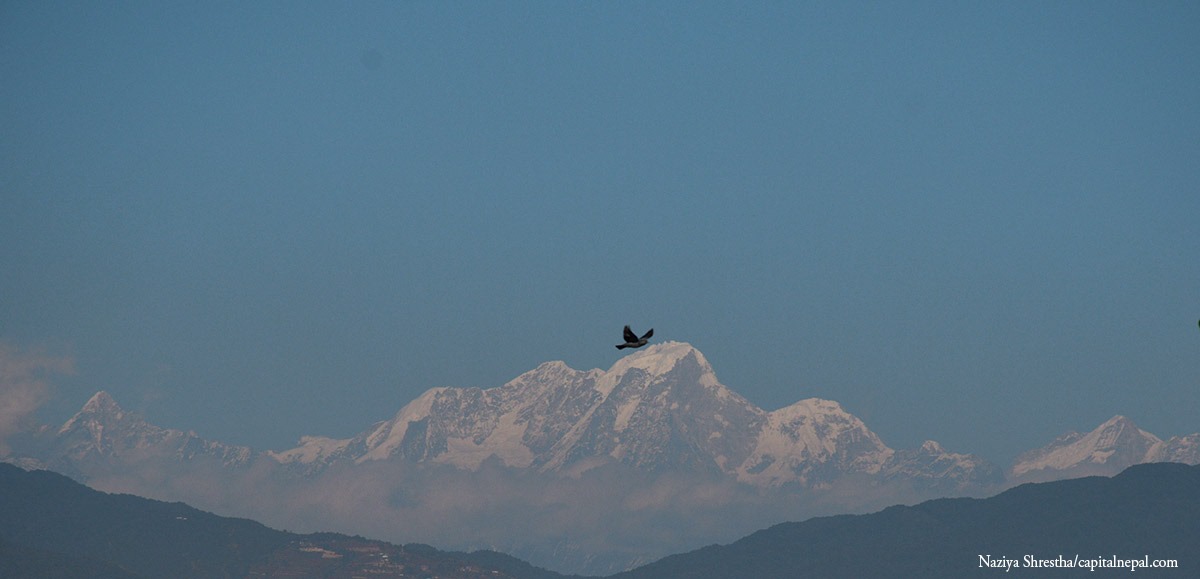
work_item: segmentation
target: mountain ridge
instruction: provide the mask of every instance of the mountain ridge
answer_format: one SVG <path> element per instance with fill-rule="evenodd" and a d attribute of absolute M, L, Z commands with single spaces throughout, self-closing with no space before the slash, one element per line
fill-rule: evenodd
<path fill-rule="evenodd" d="M 104 390 L 96 392 L 77 413 L 22 454 L 14 453 L 4 460 L 55 469 L 83 479 L 91 465 L 103 463 L 109 455 L 157 454 L 183 461 L 214 460 L 229 468 L 242 468 L 264 457 L 303 476 L 312 476 L 333 465 L 395 460 L 444 464 L 474 471 L 492 456 L 506 466 L 574 476 L 600 464 L 615 462 L 651 471 L 678 469 L 720 473 L 762 489 L 790 485 L 825 489 L 839 477 L 863 475 L 961 491 L 974 485 L 1052 480 L 1065 477 L 1115 473 L 1130 465 L 1148 462 L 1200 463 L 1200 433 L 1160 439 L 1119 414 L 1087 433 L 1068 432 L 1043 447 L 1021 453 L 1005 471 L 976 455 L 949 451 L 934 440 L 914 449 L 893 449 L 837 402 L 812 396 L 771 411 L 763 410 L 721 383 L 704 355 L 688 343 L 667 341 L 619 358 L 608 370 L 576 370 L 559 360 L 545 362 L 498 387 L 483 388 L 432 387 L 392 415 L 347 439 L 305 434 L 292 449 L 262 451 L 203 438 L 195 433 L 159 427 L 124 409 Z"/>
<path fill-rule="evenodd" d="M 1200 540 L 1200 466 L 1164 463 L 1135 465 L 1110 478 L 1096 476 L 1045 483 L 1026 483 L 987 498 L 934 499 L 910 506 L 896 505 L 869 514 L 824 516 L 777 524 L 748 534 L 732 542 L 675 554 L 608 578 L 721 579 L 750 576 L 893 577 L 961 577 L 1001 559 L 1018 568 L 1031 568 L 1036 561 L 1056 560 L 1065 566 L 1040 565 L 1038 575 L 1073 577 L 1085 569 L 1137 571 L 1140 576 L 1175 576 L 1198 563 L 1194 547 Z M 26 471 L 11 465 L 0 465 L 0 553 L 22 558 L 21 562 L 0 558 L 0 569 L 13 578 L 90 576 L 134 579 L 138 577 L 309 576 L 410 576 L 413 571 L 450 578 L 510 577 L 516 579 L 550 579 L 567 577 L 495 552 L 449 553 L 421 544 L 396 545 L 360 537 L 325 532 L 302 535 L 271 529 L 251 520 L 217 516 L 182 504 L 100 492 L 48 471 Z"/>
<path fill-rule="evenodd" d="M 773 411 L 764 411 L 721 383 L 703 354 L 686 342 L 663 342 L 621 358 L 608 370 L 576 371 L 560 361 L 546 362 L 499 387 L 489 389 L 434 387 L 403 407 L 396 415 L 347 440 L 305 436 L 295 448 L 269 454 L 276 460 L 309 471 L 342 461 L 363 462 L 396 458 L 441 463 L 473 470 L 492 455 L 508 466 L 575 474 L 599 462 L 613 461 L 647 470 L 680 469 L 722 473 L 761 488 L 784 485 L 825 486 L 842 474 L 876 475 L 886 470 L 896 476 L 954 479 L 955 484 L 997 479 L 995 469 L 973 455 L 945 453 L 937 444 L 942 460 L 966 464 L 959 469 L 943 468 L 934 475 L 913 464 L 906 468 L 893 464 L 895 457 L 908 458 L 912 453 L 897 454 L 862 422 L 834 401 L 811 397 Z"/>
<path fill-rule="evenodd" d="M 154 577 L 194 578 L 268 576 L 351 576 L 404 577 L 415 571 L 450 578 L 470 579 L 517 577 L 509 571 L 516 569 L 521 577 L 562 577 L 497 554 L 472 554 L 444 552 L 422 544 L 399 545 L 333 533 L 296 534 L 272 529 L 252 520 L 214 515 L 179 502 L 165 502 L 123 494 L 110 494 L 92 489 L 51 471 L 28 471 L 0 462 L 0 550 L 34 559 L 25 566 L 14 566 L 12 577 L 47 577 L 62 569 L 70 576 Z"/>
<path fill-rule="evenodd" d="M 956 578 L 990 568 L 985 561 L 1006 559 L 1023 571 L 1041 561 L 1062 559 L 1072 567 L 1037 566 L 1038 576 L 1075 577 L 1091 568 L 1110 572 L 1098 560 L 1161 564 L 1167 568 L 1116 568 L 1125 573 L 1175 576 L 1197 564 L 1195 545 L 1200 542 L 1200 466 L 1164 463 L 1135 465 L 1112 477 L 1090 477 L 1044 483 L 1026 483 L 985 499 L 958 498 L 936 499 L 909 506 L 893 506 L 871 514 L 821 517 L 771 526 L 726 545 L 715 545 L 667 557 L 610 579 L 731 579 L 745 577 L 815 576 L 820 577 L 899 577 Z"/>

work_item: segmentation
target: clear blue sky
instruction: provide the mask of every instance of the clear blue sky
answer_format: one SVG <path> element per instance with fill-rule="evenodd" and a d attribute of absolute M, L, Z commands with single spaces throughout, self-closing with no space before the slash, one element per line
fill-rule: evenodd
<path fill-rule="evenodd" d="M 56 392 L 39 417 L 63 420 L 100 388 L 156 423 L 258 448 L 284 449 L 303 434 L 352 436 L 433 386 L 497 386 L 544 361 L 561 359 L 579 370 L 612 365 L 622 324 L 695 345 L 711 360 L 721 381 L 768 410 L 813 396 L 840 401 L 894 447 L 913 447 L 928 438 L 1002 462 L 1069 429 L 1089 429 L 1120 412 L 1160 436 L 1200 431 L 1200 10 L 1195 2 L 367 3 L 73 3 L 0 3 L 0 342 L 73 358 L 76 372 L 55 378 Z"/>

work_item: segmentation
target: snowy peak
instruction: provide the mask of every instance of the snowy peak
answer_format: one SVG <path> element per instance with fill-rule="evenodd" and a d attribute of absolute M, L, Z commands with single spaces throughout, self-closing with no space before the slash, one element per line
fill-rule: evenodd
<path fill-rule="evenodd" d="M 428 390 L 415 400 L 401 408 L 391 420 L 379 424 L 365 436 L 364 444 L 370 449 L 364 456 L 359 457 L 359 461 L 386 458 L 398 449 L 403 442 L 410 425 L 421 421 L 427 418 L 439 396 L 449 388 L 440 387 Z"/>
<path fill-rule="evenodd" d="M 763 412 L 719 383 L 707 359 L 689 343 L 664 342 L 623 357 L 606 372 L 595 372 L 588 408 L 568 431 L 564 439 L 554 445 L 543 468 L 551 470 L 569 469 L 574 464 L 612 460 L 647 470 L 676 469 L 722 472 L 741 461 L 751 447 L 750 433 L 762 420 Z"/>
<path fill-rule="evenodd" d="M 674 385 L 686 387 L 699 386 L 704 392 L 695 392 L 699 396 L 714 396 L 724 401 L 740 405 L 750 405 L 748 401 L 720 384 L 709 362 L 701 352 L 686 342 L 669 341 L 650 346 L 642 351 L 627 355 L 618 361 L 606 372 L 597 372 L 597 389 L 608 396 L 618 384 L 639 382 L 645 385 Z M 644 374 L 644 381 L 631 377 L 629 372 L 637 370 Z"/>
<path fill-rule="evenodd" d="M 738 480 L 761 486 L 775 486 L 795 481 L 804 484 L 820 484 L 843 474 L 856 473 L 876 474 L 895 452 L 883 443 L 861 420 L 847 412 L 837 402 L 815 398 L 810 398 L 768 413 L 750 456 L 736 469 Z"/>
<path fill-rule="evenodd" d="M 1129 466 L 1147 461 L 1153 449 L 1163 449 L 1163 442 L 1158 437 L 1139 428 L 1127 417 L 1116 415 L 1087 434 L 1072 432 L 1061 436 L 1047 446 L 1025 453 L 1018 457 L 1010 472 L 1012 477 L 1021 479 L 1042 480 L 1047 477 L 1060 478 L 1066 473 L 1082 476 L 1092 474 L 1112 475 Z"/>
<path fill-rule="evenodd" d="M 473 470 L 492 455 L 508 466 L 546 470 L 568 469 L 577 462 L 600 458 L 651 468 L 677 463 L 707 463 L 706 468 L 719 468 L 712 461 L 734 460 L 729 455 L 744 455 L 747 449 L 723 448 L 749 444 L 725 433 L 732 421 L 756 423 L 763 412 L 720 384 L 704 355 L 687 343 L 665 342 L 622 357 L 608 370 L 577 371 L 560 361 L 546 362 L 497 388 L 433 388 L 402 408 L 392 419 L 379 423 L 354 439 L 338 440 L 309 437 L 293 450 L 269 453 L 279 462 L 297 464 L 319 463 L 346 459 L 358 462 L 396 458 L 446 463 Z M 690 422 L 699 414 L 703 436 L 662 429 L 664 425 Z M 660 446 L 674 443 L 679 456 L 666 455 Z M 708 447 L 722 447 L 713 458 Z"/>
<path fill-rule="evenodd" d="M 70 462 L 105 460 L 112 458 L 139 457 L 161 454 L 181 460 L 188 460 L 204 456 L 217 457 L 228 465 L 246 464 L 251 459 L 251 451 L 248 447 L 232 446 L 205 440 L 192 433 L 163 428 L 149 423 L 136 414 L 124 411 L 106 391 L 100 391 L 91 397 L 81 410 L 63 424 L 54 437 L 52 457 L 47 462 L 52 465 Z"/>
<path fill-rule="evenodd" d="M 83 413 L 119 415 L 123 412 L 121 408 L 111 396 L 105 391 L 101 390 L 94 394 L 82 408 L 80 412 Z"/>
<path fill-rule="evenodd" d="M 950 491 L 960 491 L 980 485 L 984 486 L 999 483 L 1003 480 L 1003 471 L 993 464 L 973 455 L 949 452 L 938 442 L 928 439 L 918 449 L 897 451 L 883 468 L 882 475 L 885 480 L 904 479 L 912 481 L 916 487 L 935 488 Z"/>
<path fill-rule="evenodd" d="M 801 421 L 818 417 L 828 417 L 845 418 L 847 422 L 858 420 L 844 410 L 838 402 L 817 398 L 808 398 L 771 412 L 772 416 L 782 421 Z"/>
<path fill-rule="evenodd" d="M 1147 454 L 1146 462 L 1176 462 L 1195 465 L 1200 463 L 1200 432 L 1184 436 L 1175 436 L 1154 446 Z"/>
<path fill-rule="evenodd" d="M 267 451 L 268 456 L 282 463 L 298 462 L 306 464 L 321 460 L 330 458 L 343 449 L 349 444 L 350 439 L 335 439 L 318 436 L 302 436 L 298 442 L 298 447 L 278 453 L 271 451 Z"/>
<path fill-rule="evenodd" d="M 125 412 L 106 391 L 99 391 L 91 397 L 75 415 L 64 423 L 59 432 L 64 433 L 78 426 L 87 426 L 92 428 L 108 423 L 116 423 L 122 421 L 125 417 Z"/>
<path fill-rule="evenodd" d="M 687 357 L 692 356 L 700 366 L 709 372 L 713 371 L 702 353 L 686 342 L 667 341 L 649 346 L 642 350 L 626 355 L 619 360 L 609 369 L 608 374 L 622 374 L 630 369 L 640 369 L 653 376 L 663 375 L 672 370 L 677 363 Z"/>
<path fill-rule="evenodd" d="M 974 455 L 949 452 L 935 441 L 928 440 L 915 450 L 895 450 L 889 447 L 858 418 L 846 411 L 835 401 L 811 398 L 769 413 L 752 455 L 737 469 L 738 480 L 761 486 L 777 486 L 794 482 L 810 486 L 822 487 L 847 474 L 871 475 L 887 480 L 905 479 L 920 487 L 959 491 L 974 485 L 998 483 L 1004 477 L 1000 468 Z"/>

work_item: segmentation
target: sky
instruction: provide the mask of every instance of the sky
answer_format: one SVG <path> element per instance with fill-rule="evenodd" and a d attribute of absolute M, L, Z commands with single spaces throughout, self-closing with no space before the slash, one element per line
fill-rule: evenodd
<path fill-rule="evenodd" d="M 1200 6 L 1185 2 L 781 2 L 516 3 L 428 2 L 77 3 L 3 2 L 0 6 L 0 342 L 10 359 L 48 360 L 37 420 L 57 424 L 100 389 L 156 424 L 259 449 L 289 449 L 301 435 L 353 436 L 434 386 L 496 387 L 550 359 L 582 370 L 612 366 L 623 325 L 696 346 L 722 382 L 768 411 L 811 397 L 837 400 L 894 448 L 911 448 L 928 439 L 1002 463 L 1069 430 L 1088 431 L 1118 413 L 1161 437 L 1200 432 Z"/>

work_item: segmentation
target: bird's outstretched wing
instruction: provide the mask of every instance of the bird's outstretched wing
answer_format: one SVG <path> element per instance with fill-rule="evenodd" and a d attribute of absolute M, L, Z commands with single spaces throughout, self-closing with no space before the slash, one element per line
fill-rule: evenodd
<path fill-rule="evenodd" d="M 653 328 L 652 328 L 644 334 L 644 335 L 640 338 L 644 340 L 649 338 L 653 336 L 653 332 L 654 332 Z"/>
<path fill-rule="evenodd" d="M 636 335 L 630 328 L 628 325 L 624 326 L 624 331 L 623 335 L 626 342 L 628 343 L 632 342 L 636 342 L 638 339 Z"/>

